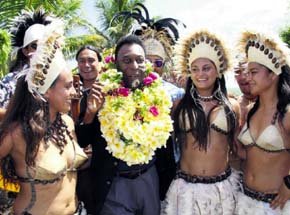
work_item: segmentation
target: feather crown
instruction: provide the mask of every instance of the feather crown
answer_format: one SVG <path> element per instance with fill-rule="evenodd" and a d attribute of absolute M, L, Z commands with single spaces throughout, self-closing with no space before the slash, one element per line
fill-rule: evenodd
<path fill-rule="evenodd" d="M 161 57 L 166 60 L 172 57 L 173 50 L 172 46 L 175 44 L 179 37 L 179 34 L 177 26 L 182 23 L 179 20 L 171 18 L 166 18 L 155 21 L 149 17 L 149 13 L 146 7 L 142 3 L 137 3 L 135 7 L 134 7 L 132 11 L 124 11 L 117 14 L 112 19 L 111 24 L 122 16 L 124 19 L 123 23 L 125 24 L 129 18 L 135 19 L 139 25 L 136 29 L 134 29 L 132 33 L 138 36 L 144 42 L 145 50 L 147 55 L 157 55 Z M 143 15 L 142 10 L 145 12 L 145 16 Z M 183 24 L 184 28 L 186 26 Z"/>
<path fill-rule="evenodd" d="M 198 30 L 200 31 L 195 31 L 190 34 L 186 37 L 180 41 L 176 48 L 176 60 L 177 68 L 184 73 L 189 74 L 191 70 L 191 65 L 193 61 L 199 58 L 206 58 L 211 60 L 215 65 L 217 70 L 220 78 L 229 68 L 230 64 L 230 58 L 228 52 L 223 43 L 216 35 L 205 30 Z"/>
<path fill-rule="evenodd" d="M 239 44 L 241 51 L 245 53 L 246 55 L 247 62 L 256 62 L 265 66 L 278 75 L 282 72 L 281 67 L 285 65 L 290 65 L 290 52 L 286 44 L 282 42 L 282 40 L 269 34 L 258 33 L 254 31 L 247 31 L 242 34 Z"/>
<path fill-rule="evenodd" d="M 39 9 L 35 11 L 27 10 L 22 10 L 18 16 L 11 20 L 9 28 L 10 28 L 10 32 L 12 36 L 12 40 L 11 43 L 13 47 L 23 47 L 25 32 L 32 26 L 36 24 L 46 25 L 52 22 L 53 17 L 47 13 L 42 9 Z"/>
<path fill-rule="evenodd" d="M 26 72 L 26 80 L 28 84 L 28 88 L 31 93 L 34 94 L 42 96 L 46 92 L 56 79 L 62 70 L 62 69 L 66 68 L 66 63 L 63 55 L 61 49 L 64 44 L 64 23 L 60 20 L 55 20 L 50 24 L 46 26 L 44 35 L 38 42 L 38 46 L 36 51 L 33 55 L 30 61 L 30 66 Z"/>

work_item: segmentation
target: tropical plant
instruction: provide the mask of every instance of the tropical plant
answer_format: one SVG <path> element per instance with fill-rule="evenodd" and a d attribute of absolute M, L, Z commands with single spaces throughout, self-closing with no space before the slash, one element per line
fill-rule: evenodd
<path fill-rule="evenodd" d="M 8 58 L 11 48 L 11 44 L 10 37 L 9 33 L 5 30 L 4 29 L 0 29 L 0 76 L 3 77 L 6 72 L 8 68 L 7 67 Z"/>
<path fill-rule="evenodd" d="M 102 32 L 100 31 L 85 19 L 84 19 L 80 9 L 81 7 L 82 0 L 0 0 L 0 28 L 8 30 L 9 28 L 9 24 L 13 18 L 19 14 L 23 9 L 35 9 L 41 7 L 48 11 L 65 20 L 66 26 L 66 45 L 64 51 L 67 57 L 71 57 L 81 45 L 86 44 L 90 44 L 94 45 L 98 47 L 106 47 L 108 39 L 104 36 Z M 85 34 L 79 35 L 79 33 L 73 30 L 78 28 L 80 26 Z M 0 61 L 0 65 L 6 64 L 6 62 Z M 5 53 L 0 53 L 0 55 L 5 55 Z M 1 77 L 4 73 L 2 69 Z M 5 58 L 1 58 L 2 61 Z"/>
<path fill-rule="evenodd" d="M 280 35 L 283 41 L 290 47 L 290 27 L 288 26 L 287 28 L 283 29 L 280 33 Z"/>
<path fill-rule="evenodd" d="M 108 37 L 108 46 L 111 47 L 116 43 L 119 38 L 129 33 L 130 30 L 132 26 L 132 21 L 127 22 L 123 22 L 123 19 L 119 22 L 115 22 L 111 27 L 111 21 L 115 14 L 116 14 L 123 11 L 128 11 L 132 10 L 137 3 L 142 3 L 145 1 L 143 0 L 97 0 L 96 2 L 96 6 L 99 19 L 100 29 L 103 34 L 107 39 Z"/>

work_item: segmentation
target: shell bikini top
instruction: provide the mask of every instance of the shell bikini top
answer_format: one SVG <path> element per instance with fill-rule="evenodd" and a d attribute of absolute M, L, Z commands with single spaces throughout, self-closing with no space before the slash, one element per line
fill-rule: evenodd
<path fill-rule="evenodd" d="M 212 112 L 215 111 L 217 112 L 215 118 L 211 121 L 210 125 L 210 129 L 211 128 L 216 131 L 225 135 L 227 135 L 229 131 L 228 130 L 228 125 L 225 111 L 224 107 L 220 106 L 216 107 L 215 107 Z M 191 126 L 189 120 L 187 112 L 185 115 L 185 127 L 184 131 L 187 133 L 191 131 Z M 180 117 L 179 119 L 181 122 L 182 118 L 182 117 Z"/>
<path fill-rule="evenodd" d="M 260 134 L 256 139 L 254 139 L 249 128 L 248 129 L 247 123 L 245 123 L 239 135 L 238 136 L 238 140 L 245 146 L 255 146 L 265 151 L 272 152 L 280 152 L 285 150 L 289 152 L 290 152 L 290 148 L 286 148 L 284 142 L 281 132 L 278 125 L 277 119 L 274 119 L 272 124 L 268 125 Z"/>
<path fill-rule="evenodd" d="M 17 176 L 17 179 L 21 182 L 31 182 L 43 184 L 52 183 L 61 179 L 67 172 L 72 171 L 76 171 L 78 167 L 79 167 L 87 160 L 87 156 L 79 146 L 73 141 L 73 145 L 74 153 L 72 162 L 70 166 L 67 166 L 67 162 L 59 153 L 59 149 L 55 146 L 49 147 L 43 155 L 40 160 L 36 161 L 36 165 L 32 168 L 27 166 L 26 171 L 28 177 Z M 33 172 L 33 177 L 31 173 L 31 172 Z"/>

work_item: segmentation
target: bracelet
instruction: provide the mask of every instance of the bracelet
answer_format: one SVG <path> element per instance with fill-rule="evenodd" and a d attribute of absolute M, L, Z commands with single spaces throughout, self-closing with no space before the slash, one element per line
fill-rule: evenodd
<path fill-rule="evenodd" d="M 284 179 L 284 182 L 287 188 L 290 189 L 290 175 L 286 176 L 282 179 Z"/>

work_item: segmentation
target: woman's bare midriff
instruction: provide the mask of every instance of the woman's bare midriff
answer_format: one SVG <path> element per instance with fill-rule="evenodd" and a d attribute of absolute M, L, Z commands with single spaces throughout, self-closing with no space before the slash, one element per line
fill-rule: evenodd
<path fill-rule="evenodd" d="M 289 174 L 290 157 L 288 152 L 284 151 L 280 152 L 267 152 L 260 149 L 254 146 L 247 149 L 247 158 L 245 166 L 244 177 L 244 182 L 248 187 L 257 191 L 268 193 L 277 193 L 280 187 L 283 182 L 283 177 Z"/>
<path fill-rule="evenodd" d="M 183 171 L 190 175 L 205 176 L 216 176 L 220 174 L 225 171 L 228 165 L 228 153 L 229 149 L 226 136 L 219 134 L 215 134 L 211 136 L 210 140 L 212 140 L 208 146 L 207 150 L 200 149 L 191 134 L 187 134 L 186 141 L 182 148 L 182 155 L 180 163 L 180 166 Z"/>
<path fill-rule="evenodd" d="M 49 184 L 44 185 L 38 184 L 35 185 L 36 195 L 36 201 L 29 213 L 37 215 L 60 215 L 58 214 L 67 215 L 72 215 L 76 211 L 77 205 L 77 200 L 75 195 L 76 177 L 76 172 L 68 172 L 60 181 Z M 16 215 L 21 214 L 28 205 L 31 199 L 31 187 L 29 183 L 21 183 L 21 190 L 16 199 L 14 205 L 14 214 Z"/>

